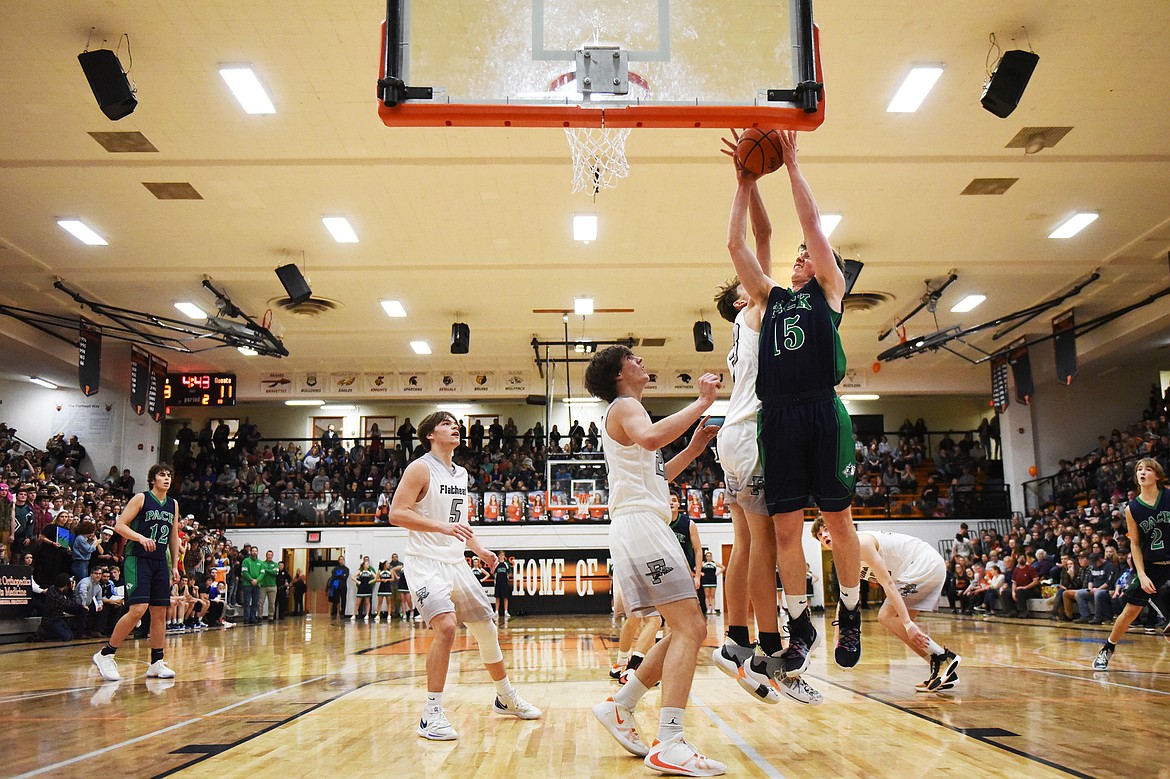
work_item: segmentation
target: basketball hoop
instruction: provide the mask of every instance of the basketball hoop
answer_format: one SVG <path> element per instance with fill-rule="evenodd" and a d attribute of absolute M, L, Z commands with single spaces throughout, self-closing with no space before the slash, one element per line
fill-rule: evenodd
<path fill-rule="evenodd" d="M 611 128 L 605 126 L 605 107 L 607 103 L 619 107 L 635 104 L 650 97 L 649 85 L 645 78 L 633 72 L 629 73 L 630 94 L 620 96 L 592 95 L 587 99 L 577 91 L 575 73 L 569 72 L 555 79 L 549 85 L 549 91 L 576 95 L 587 106 L 601 110 L 601 127 L 564 127 L 569 145 L 573 167 L 572 192 L 588 191 L 594 196 L 600 191 L 614 187 L 620 179 L 629 176 L 629 166 L 624 147 L 632 128 L 627 127 Z"/>

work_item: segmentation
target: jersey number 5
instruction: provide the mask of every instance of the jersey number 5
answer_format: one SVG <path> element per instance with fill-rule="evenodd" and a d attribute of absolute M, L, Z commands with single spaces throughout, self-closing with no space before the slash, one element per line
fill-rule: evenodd
<path fill-rule="evenodd" d="M 450 523 L 455 523 L 460 522 L 459 509 L 464 500 L 462 497 L 452 499 L 449 520 Z"/>
<path fill-rule="evenodd" d="M 785 349 L 789 351 L 794 351 L 802 347 L 806 339 L 802 329 L 798 326 L 799 316 L 785 317 L 783 323 L 783 344 Z"/>

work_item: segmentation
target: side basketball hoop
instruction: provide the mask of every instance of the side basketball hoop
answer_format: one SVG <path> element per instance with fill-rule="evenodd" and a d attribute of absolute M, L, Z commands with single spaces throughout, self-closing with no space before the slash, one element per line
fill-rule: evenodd
<path fill-rule="evenodd" d="M 616 186 L 618 180 L 629 175 L 629 166 L 624 147 L 632 127 L 607 127 L 605 121 L 606 104 L 621 107 L 637 104 L 652 97 L 647 79 L 631 71 L 628 75 L 630 93 L 620 96 L 592 95 L 590 100 L 581 104 L 601 112 L 601 127 L 563 127 L 570 149 L 573 168 L 571 183 L 573 192 L 588 192 L 595 196 L 601 191 Z M 549 91 L 569 95 L 581 100 L 585 97 L 578 93 L 575 72 L 569 72 L 558 77 L 549 84 Z"/>

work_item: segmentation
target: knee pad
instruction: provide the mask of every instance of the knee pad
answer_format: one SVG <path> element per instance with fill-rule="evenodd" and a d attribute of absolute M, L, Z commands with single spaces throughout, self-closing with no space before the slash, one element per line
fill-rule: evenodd
<path fill-rule="evenodd" d="M 497 627 L 494 621 L 487 620 L 466 624 L 467 629 L 476 638 L 482 662 L 488 664 L 499 662 L 503 660 L 503 654 L 499 644 Z"/>

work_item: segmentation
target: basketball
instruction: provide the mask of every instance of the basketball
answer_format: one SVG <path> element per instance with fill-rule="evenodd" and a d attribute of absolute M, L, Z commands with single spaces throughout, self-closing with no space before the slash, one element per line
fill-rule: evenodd
<path fill-rule="evenodd" d="M 774 172 L 784 164 L 783 152 L 777 131 L 748 128 L 741 135 L 735 149 L 735 158 L 745 170 L 757 175 L 763 175 Z"/>

